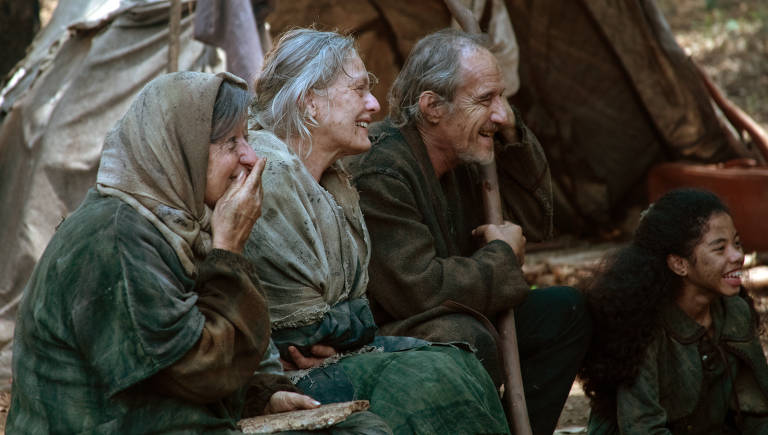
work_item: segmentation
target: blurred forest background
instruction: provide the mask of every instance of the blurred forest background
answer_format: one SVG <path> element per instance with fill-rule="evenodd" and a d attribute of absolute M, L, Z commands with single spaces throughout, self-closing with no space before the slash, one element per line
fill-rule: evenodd
<path fill-rule="evenodd" d="M 657 0 L 657 4 L 662 10 L 679 44 L 699 63 L 730 98 L 765 128 L 768 128 L 768 2 L 764 0 Z"/>

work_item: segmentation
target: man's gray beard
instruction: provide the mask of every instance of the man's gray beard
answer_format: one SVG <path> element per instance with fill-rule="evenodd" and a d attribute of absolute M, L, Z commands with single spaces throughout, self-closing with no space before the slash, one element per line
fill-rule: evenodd
<path fill-rule="evenodd" d="M 483 152 L 483 155 L 478 155 L 474 153 L 469 152 L 459 153 L 458 156 L 459 160 L 464 163 L 474 163 L 484 165 L 491 163 L 494 159 L 494 154 L 493 149 L 488 153 Z"/>

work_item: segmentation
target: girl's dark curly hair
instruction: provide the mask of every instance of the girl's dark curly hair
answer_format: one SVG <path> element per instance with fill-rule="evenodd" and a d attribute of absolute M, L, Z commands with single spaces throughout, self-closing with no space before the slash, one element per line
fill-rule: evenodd
<path fill-rule="evenodd" d="M 660 309 L 663 300 L 674 297 L 682 285 L 682 279 L 668 268 L 666 259 L 670 253 L 689 259 L 695 247 L 707 231 L 709 218 L 714 214 L 729 211 L 720 199 L 711 192 L 694 189 L 677 189 L 664 195 L 644 212 L 631 244 L 607 261 L 603 270 L 586 291 L 586 300 L 594 322 L 594 335 L 584 363 L 579 373 L 586 394 L 592 402 L 592 410 L 605 418 L 615 419 L 616 407 L 615 399 L 617 387 L 634 380 L 646 349 L 660 326 Z"/>

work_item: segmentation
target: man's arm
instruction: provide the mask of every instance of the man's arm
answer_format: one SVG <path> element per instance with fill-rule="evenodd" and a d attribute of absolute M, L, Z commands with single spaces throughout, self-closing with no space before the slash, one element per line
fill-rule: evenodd
<path fill-rule="evenodd" d="M 361 205 L 372 240 L 372 252 L 369 273 L 371 278 L 367 294 L 395 319 L 404 319 L 438 306 L 449 299 L 468 306 L 491 318 L 500 312 L 508 309 L 523 301 L 529 289 L 512 249 L 506 242 L 497 240 L 487 244 L 469 257 L 456 256 L 444 258 L 437 257 L 434 239 L 429 227 L 424 223 L 411 186 L 397 177 L 378 173 L 360 175 L 356 181 L 361 197 Z"/>
<path fill-rule="evenodd" d="M 554 232 L 553 215 L 553 187 L 549 165 L 543 149 L 535 135 L 524 123 L 518 110 L 513 108 L 515 120 L 514 135 L 515 142 L 497 141 L 495 149 L 501 195 L 505 211 L 508 217 L 521 225 L 528 239 L 535 242 L 551 238 Z M 500 134 L 496 139 L 503 139 Z"/>

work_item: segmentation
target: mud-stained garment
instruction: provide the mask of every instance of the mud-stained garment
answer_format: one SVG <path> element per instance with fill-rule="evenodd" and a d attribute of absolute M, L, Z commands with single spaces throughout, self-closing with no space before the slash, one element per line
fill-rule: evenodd
<path fill-rule="evenodd" d="M 614 422 L 592 413 L 589 424 L 589 434 L 657 434 L 670 433 L 713 434 L 759 434 L 768 433 L 768 366 L 753 326 L 754 322 L 748 304 L 739 296 L 717 298 L 712 304 L 713 334 L 708 336 L 707 329 L 690 318 L 671 301 L 667 302 L 662 309 L 660 329 L 646 351 L 637 376 L 632 384 L 619 387 L 617 393 L 617 414 Z"/>
<path fill-rule="evenodd" d="M 187 431 L 232 431 L 244 405 L 245 390 L 270 340 L 266 303 L 251 265 L 245 258 L 227 251 L 213 250 L 198 267 L 198 279 L 190 279 L 173 248 L 151 223 L 123 201 L 91 191 L 81 206 L 62 223 L 38 264 L 24 294 L 15 330 L 12 399 L 6 430 L 10 433 L 137 433 Z"/>
<path fill-rule="evenodd" d="M 438 178 L 417 129 L 413 127 L 396 128 L 386 122 L 371 125 L 370 134 L 373 145 L 370 151 L 350 159 L 349 164 L 361 197 L 361 206 L 372 241 L 369 294 L 375 319 L 383 334 L 414 336 L 432 341 L 465 341 L 477 348 L 477 355 L 497 386 L 503 382 L 503 371 L 495 338 L 487 324 L 495 322 L 500 314 L 514 308 L 527 406 L 534 433 L 552 433 L 588 344 L 591 333 L 591 324 L 583 299 L 575 288 L 557 287 L 530 291 L 514 252 L 507 243 L 497 240 L 479 247 L 471 235 L 472 229 L 484 223 L 480 197 L 481 187 L 471 165 L 462 165 Z M 520 223 L 525 234 L 546 235 L 551 227 L 551 203 L 547 193 L 548 168 L 535 138 L 518 118 L 517 126 L 520 143 L 496 143 L 497 161 L 505 160 L 515 165 L 500 165 L 501 171 L 513 171 L 505 175 L 517 181 L 514 188 L 504 188 L 508 219 Z M 461 311 L 444 305 L 450 300 L 466 307 Z M 477 319 L 484 315 L 488 323 Z"/>
<path fill-rule="evenodd" d="M 249 141 L 259 155 L 268 158 L 262 178 L 263 199 L 262 216 L 255 224 L 245 250 L 246 256 L 255 262 L 270 300 L 270 315 L 274 329 L 303 326 L 317 322 L 334 306 L 340 302 L 364 297 L 368 279 L 367 265 L 369 260 L 368 236 L 358 204 L 358 196 L 340 165 L 333 165 L 324 174 L 319 185 L 310 174 L 301 161 L 284 142 L 267 130 L 249 132 Z"/>
<path fill-rule="evenodd" d="M 287 348 L 292 345 L 304 350 L 314 344 L 326 344 L 347 352 L 343 355 L 332 357 L 321 367 L 294 374 L 300 387 L 323 402 L 358 399 L 371 400 L 370 411 L 382 418 L 395 433 L 508 433 L 505 416 L 492 381 L 472 354 L 453 346 L 430 345 L 422 340 L 398 337 L 375 337 L 376 327 L 365 294 L 368 277 L 369 239 L 360 210 L 357 195 L 340 163 L 336 163 L 325 172 L 318 183 L 288 146 L 269 131 L 252 131 L 249 140 L 256 153 L 268 159 L 262 178 L 263 198 L 263 215 L 255 225 L 244 254 L 255 264 L 269 301 L 274 341 L 288 361 Z"/>
<path fill-rule="evenodd" d="M 512 247 L 501 241 L 494 241 L 477 249 L 470 230 L 482 224 L 482 210 L 479 196 L 470 191 L 469 167 L 463 165 L 437 179 L 426 149 L 415 128 L 396 129 L 386 122 L 374 124 L 371 129 L 372 149 L 349 163 L 361 198 L 361 206 L 371 233 L 373 253 L 369 273 L 374 278 L 368 288 L 375 318 L 386 334 L 402 335 L 425 320 L 447 313 L 442 304 L 445 300 L 453 300 L 477 311 L 490 319 L 522 302 L 530 292 Z"/>
<path fill-rule="evenodd" d="M 140 433 L 182 431 L 193 432 L 233 430 L 245 404 L 252 412 L 261 412 L 272 392 L 281 389 L 279 375 L 254 376 L 269 343 L 269 323 L 266 302 L 252 265 L 241 255 L 210 248 L 210 208 L 204 202 L 213 108 L 222 81 L 247 89 L 245 82 L 231 75 L 184 72 L 164 75 L 147 84 L 106 137 L 95 189 L 91 190 L 75 213 L 64 221 L 46 249 L 25 290 L 14 337 L 12 401 L 7 424 L 10 431 L 22 433 Z M 244 404 L 248 387 L 253 383 L 258 394 Z"/>

